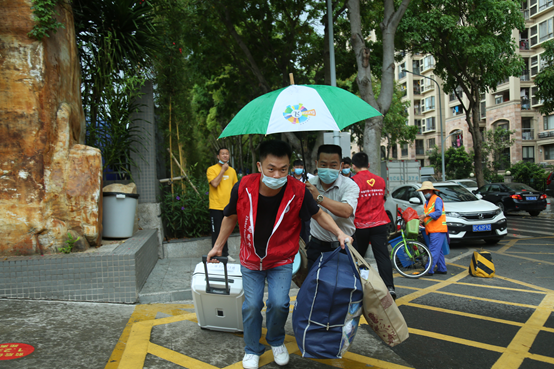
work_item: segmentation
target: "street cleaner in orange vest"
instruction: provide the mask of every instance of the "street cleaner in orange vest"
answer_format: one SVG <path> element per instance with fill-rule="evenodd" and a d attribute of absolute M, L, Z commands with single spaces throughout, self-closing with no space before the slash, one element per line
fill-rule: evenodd
<path fill-rule="evenodd" d="M 447 270 L 444 255 L 442 249 L 442 245 L 446 240 L 448 231 L 447 227 L 443 201 L 434 191 L 440 192 L 440 190 L 436 189 L 430 181 L 425 181 L 417 191 L 422 191 L 426 200 L 424 207 L 424 213 L 420 217 L 420 221 L 425 227 L 425 232 L 429 235 L 430 245 L 428 245 L 432 255 L 432 263 L 431 267 L 426 275 L 432 277 L 434 273 L 441 274 L 446 274 Z M 438 269 L 435 271 L 435 264 Z"/>
<path fill-rule="evenodd" d="M 351 243 L 352 239 L 341 230 L 330 215 L 321 210 L 305 184 L 288 176 L 292 150 L 287 142 L 276 140 L 267 140 L 260 145 L 260 160 L 257 164 L 259 173 L 245 176 L 232 189 L 229 203 L 224 210 L 224 217 L 219 234 L 214 246 L 207 256 L 207 262 L 219 262 L 212 257 L 221 255 L 225 244 L 238 221 L 241 239 L 240 250 L 240 260 L 245 300 L 242 307 L 245 349 L 245 353 L 242 363 L 244 369 L 258 369 L 260 356 L 264 353 L 265 347 L 260 341 L 262 330 L 264 289 L 267 279 L 268 289 L 268 297 L 266 303 L 266 341 L 272 348 L 274 360 L 279 365 L 286 365 L 289 361 L 289 352 L 284 344 L 285 334 L 285 324 L 289 314 L 289 294 L 292 278 L 292 264 L 299 249 L 300 232 L 302 223 L 313 218 L 322 228 L 332 233 L 344 250 L 346 242 Z"/>

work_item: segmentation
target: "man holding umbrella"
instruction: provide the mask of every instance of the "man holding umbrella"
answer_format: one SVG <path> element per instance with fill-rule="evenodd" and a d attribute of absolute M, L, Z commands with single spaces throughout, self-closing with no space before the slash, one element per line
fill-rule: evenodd
<path fill-rule="evenodd" d="M 295 256 L 298 251 L 301 222 L 311 218 L 315 219 L 317 224 L 334 236 L 334 241 L 344 248 L 345 242 L 351 242 L 350 237 L 341 230 L 329 215 L 319 208 L 303 183 L 293 180 L 288 176 L 290 159 L 292 151 L 287 143 L 277 140 L 271 140 L 262 142 L 260 149 L 260 160 L 257 164 L 260 173 L 245 176 L 233 188 L 230 201 L 224 211 L 225 215 L 217 241 L 207 257 L 208 262 L 218 262 L 210 258 L 222 254 L 223 247 L 238 221 L 241 235 L 240 258 L 245 300 L 242 309 L 244 330 L 245 352 L 242 364 L 244 368 L 258 368 L 259 358 L 265 351 L 265 346 L 260 343 L 262 324 L 262 314 L 264 290 L 266 279 L 268 284 L 266 341 L 271 345 L 275 361 L 279 365 L 286 365 L 289 360 L 289 354 L 284 344 L 285 332 L 284 328 L 289 312 L 289 293 L 292 277 L 292 264 Z"/>

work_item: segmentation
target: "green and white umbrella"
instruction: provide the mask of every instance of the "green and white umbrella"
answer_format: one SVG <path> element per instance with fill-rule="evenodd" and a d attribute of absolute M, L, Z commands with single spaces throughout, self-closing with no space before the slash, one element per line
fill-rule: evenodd
<path fill-rule="evenodd" d="M 377 110 L 355 95 L 343 89 L 325 85 L 291 85 L 291 86 L 265 94 L 248 103 L 233 119 L 224 130 L 219 138 L 248 134 L 269 134 L 287 132 L 326 131 L 339 131 L 352 124 L 373 117 L 381 115 Z"/>

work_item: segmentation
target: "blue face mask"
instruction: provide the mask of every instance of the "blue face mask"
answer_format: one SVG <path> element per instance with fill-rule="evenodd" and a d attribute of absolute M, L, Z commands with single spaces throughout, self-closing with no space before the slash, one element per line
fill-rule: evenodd
<path fill-rule="evenodd" d="M 227 162 L 224 162 L 220 160 L 219 159 L 219 163 L 222 165 L 223 165 Z"/>
<path fill-rule="evenodd" d="M 351 168 L 344 168 L 343 170 L 342 168 L 342 172 L 344 175 L 348 175 L 351 171 Z"/>
<path fill-rule="evenodd" d="M 430 193 L 425 193 L 424 196 L 428 201 L 431 197 L 433 195 Z"/>
<path fill-rule="evenodd" d="M 295 167 L 294 172 L 296 175 L 300 175 L 304 173 L 304 169 L 302 168 L 296 168 Z"/>
<path fill-rule="evenodd" d="M 279 178 L 268 177 L 264 175 L 263 170 L 261 171 L 262 177 L 262 181 L 265 185 L 271 189 L 275 190 L 280 188 L 284 186 L 286 184 L 287 180 L 287 176 L 286 176 Z"/>
<path fill-rule="evenodd" d="M 326 184 L 330 184 L 337 180 L 337 179 L 339 175 L 339 170 L 335 169 L 325 168 L 318 168 L 318 176 L 322 182 Z"/>

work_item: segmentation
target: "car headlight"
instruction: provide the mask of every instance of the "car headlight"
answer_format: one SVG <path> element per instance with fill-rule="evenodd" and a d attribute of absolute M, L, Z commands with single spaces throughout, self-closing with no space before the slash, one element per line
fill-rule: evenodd
<path fill-rule="evenodd" d="M 447 226 L 452 227 L 462 227 L 465 225 L 460 223 L 455 223 L 447 222 Z"/>
<path fill-rule="evenodd" d="M 457 218 L 462 218 L 462 215 L 456 212 L 446 212 L 445 215 L 450 217 Z"/>
<path fill-rule="evenodd" d="M 507 222 L 506 218 L 504 218 L 500 220 L 496 223 L 500 224 L 507 223 Z"/>
<path fill-rule="evenodd" d="M 503 212 L 499 209 L 501 208 L 498 208 L 496 209 L 494 214 L 497 215 L 502 213 Z"/>

